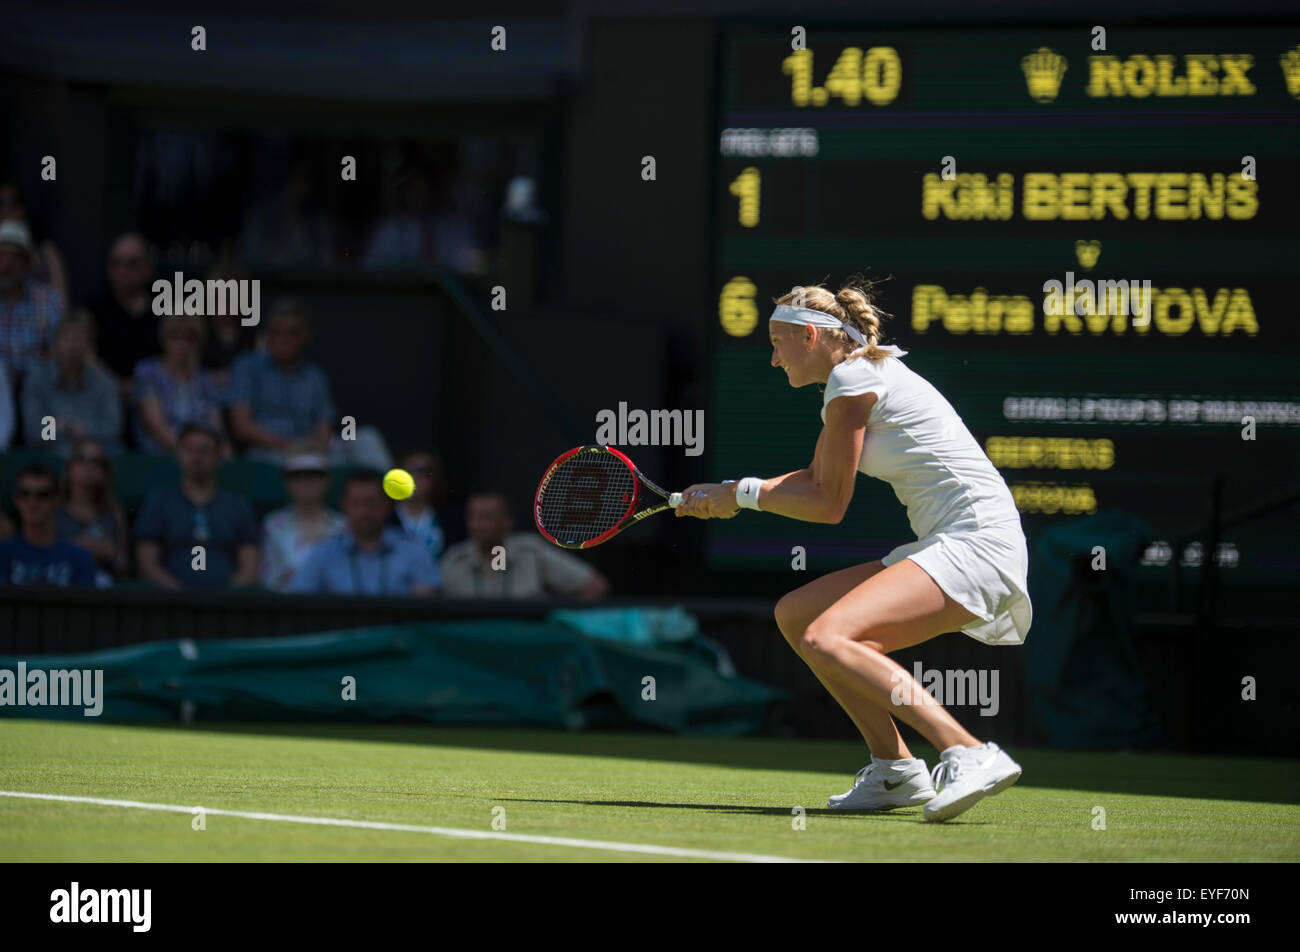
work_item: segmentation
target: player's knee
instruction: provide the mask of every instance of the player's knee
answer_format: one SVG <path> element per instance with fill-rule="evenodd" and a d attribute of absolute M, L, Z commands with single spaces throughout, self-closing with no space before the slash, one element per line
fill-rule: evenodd
<path fill-rule="evenodd" d="M 799 641 L 799 647 L 801 651 L 814 654 L 824 655 L 833 654 L 837 647 L 842 637 L 831 632 L 822 625 L 815 622 L 806 627 Z"/>
<path fill-rule="evenodd" d="M 774 608 L 774 616 L 778 627 L 787 640 L 793 645 L 802 634 L 802 613 L 799 609 L 799 599 L 793 591 L 779 599 Z"/>

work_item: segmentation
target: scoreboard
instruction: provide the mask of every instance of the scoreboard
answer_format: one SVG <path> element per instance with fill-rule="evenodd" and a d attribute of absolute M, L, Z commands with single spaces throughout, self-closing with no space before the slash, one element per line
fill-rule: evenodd
<path fill-rule="evenodd" d="M 1174 558 L 1190 571 L 1214 557 L 1225 585 L 1244 578 L 1274 584 L 1300 572 L 1295 506 L 1224 533 L 1214 554 L 1194 534 L 1209 518 L 1212 478 L 1222 476 L 1225 514 L 1261 506 L 1300 487 L 1300 24 L 1267 28 L 883 29 L 726 28 L 718 46 L 714 189 L 715 315 L 710 362 L 709 478 L 774 475 L 808 465 L 820 425 L 821 386 L 792 390 L 770 363 L 767 323 L 774 299 L 796 285 L 824 283 L 833 290 L 850 273 L 876 279 L 876 303 L 889 313 L 883 339 L 910 352 L 903 360 L 947 396 L 1009 484 L 1030 538 L 1053 521 L 1119 508 L 1140 516 L 1155 533 L 1141 570 L 1153 578 Z M 871 559 L 912 538 L 903 508 L 885 484 L 862 476 L 851 509 L 839 527 L 743 517 L 708 523 L 710 566 L 788 568 L 797 545 L 820 570 Z"/>

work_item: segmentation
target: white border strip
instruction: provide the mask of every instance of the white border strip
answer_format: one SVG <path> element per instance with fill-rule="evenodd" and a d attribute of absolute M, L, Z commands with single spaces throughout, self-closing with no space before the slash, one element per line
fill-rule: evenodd
<path fill-rule="evenodd" d="M 748 853 L 741 853 L 535 835 L 403 824 L 385 822 L 240 811 L 89 797 L 0 790 L 0 796 L 182 813 L 192 815 L 200 808 L 207 815 L 257 820 L 364 829 L 419 833 L 465 839 L 496 840 L 557 846 L 709 860 L 756 863 L 789 863 L 824 862 Z"/>

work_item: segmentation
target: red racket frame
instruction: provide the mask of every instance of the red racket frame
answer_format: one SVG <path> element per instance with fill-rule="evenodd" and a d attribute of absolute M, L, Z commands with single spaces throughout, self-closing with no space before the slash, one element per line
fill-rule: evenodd
<path fill-rule="evenodd" d="M 572 549 L 585 549 L 601 544 L 645 517 L 671 507 L 669 503 L 637 513 L 633 512 L 641 495 L 642 486 L 647 487 L 669 500 L 670 494 L 645 477 L 627 455 L 614 447 L 596 444 L 576 447 L 559 456 L 548 468 L 539 482 L 534 501 L 535 523 L 540 533 L 555 545 Z M 561 542 L 543 527 L 540 516 L 542 494 L 557 468 L 565 461 L 580 453 L 597 449 L 614 455 L 626 465 L 633 475 L 633 492 L 626 511 L 618 523 L 602 534 L 577 545 L 571 545 Z"/>

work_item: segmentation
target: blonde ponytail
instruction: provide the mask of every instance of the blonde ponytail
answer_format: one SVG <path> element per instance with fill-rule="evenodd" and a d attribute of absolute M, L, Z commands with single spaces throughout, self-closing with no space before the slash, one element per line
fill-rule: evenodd
<path fill-rule="evenodd" d="M 832 339 L 850 350 L 847 359 L 863 356 L 869 359 L 878 359 L 888 355 L 880 347 L 883 320 L 891 316 L 874 306 L 872 295 L 873 283 L 854 275 L 835 294 L 819 285 L 797 287 L 776 300 L 774 304 L 810 308 L 830 315 L 860 332 L 868 342 L 861 346 L 843 330 L 828 329 L 824 331 Z"/>

